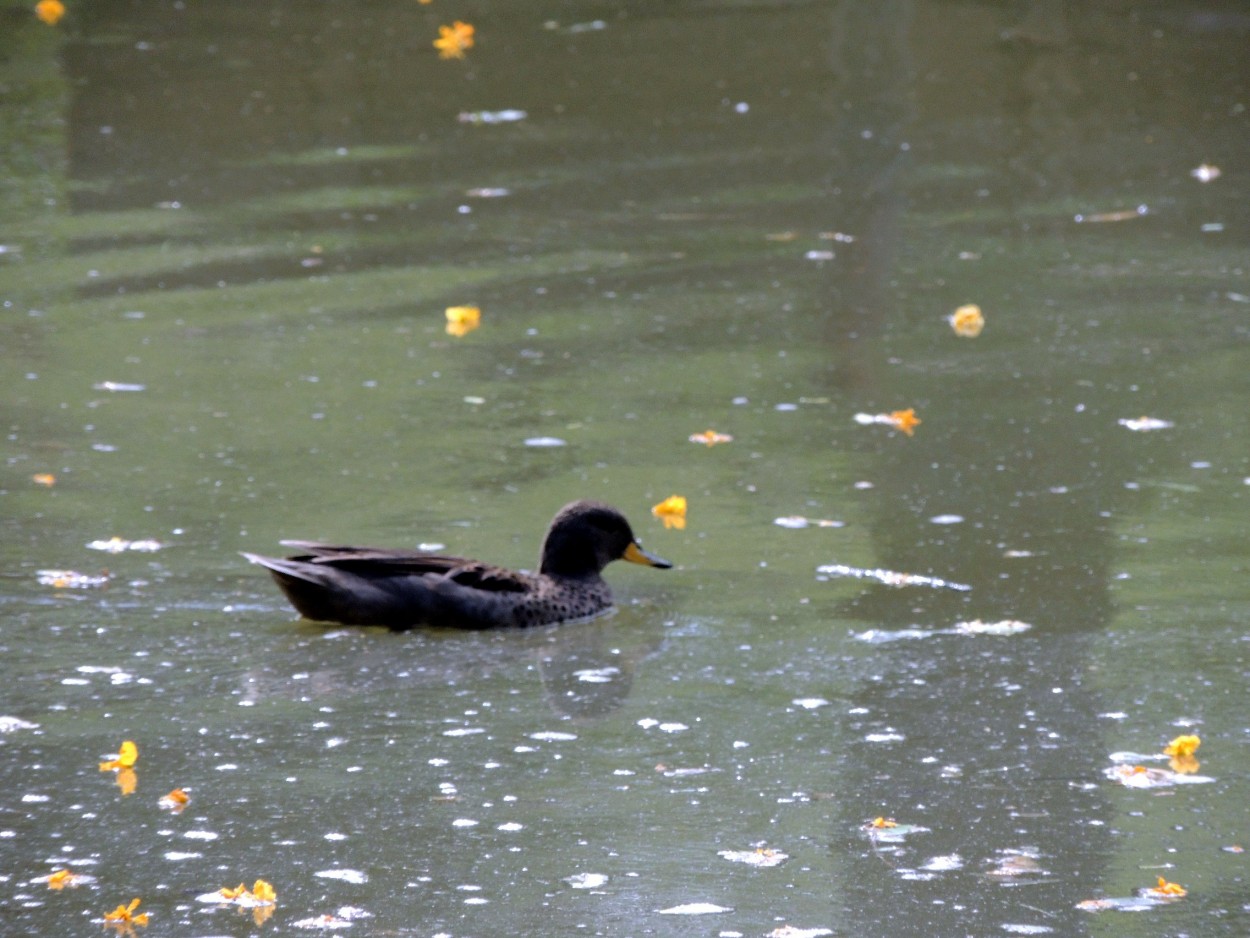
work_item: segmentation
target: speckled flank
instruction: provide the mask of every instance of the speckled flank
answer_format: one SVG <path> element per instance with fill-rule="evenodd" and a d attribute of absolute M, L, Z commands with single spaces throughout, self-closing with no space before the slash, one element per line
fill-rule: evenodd
<path fill-rule="evenodd" d="M 589 500 L 566 505 L 553 519 L 543 544 L 540 573 L 521 573 L 467 559 L 406 551 L 288 542 L 308 552 L 285 560 L 245 554 L 250 560 L 267 568 L 294 606 L 307 618 L 356 625 L 383 625 L 399 631 L 425 624 L 467 629 L 529 627 L 594 617 L 612 608 L 612 593 L 600 573 L 609 562 L 624 558 L 665 569 L 671 564 L 640 549 L 625 518 L 612 507 Z"/>

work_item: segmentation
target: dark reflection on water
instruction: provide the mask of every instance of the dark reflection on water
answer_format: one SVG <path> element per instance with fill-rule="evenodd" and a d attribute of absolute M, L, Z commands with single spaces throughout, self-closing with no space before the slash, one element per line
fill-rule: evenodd
<path fill-rule="evenodd" d="M 1149 916 L 1155 929 L 1241 936 L 1247 925 L 1238 853 L 1250 767 L 1244 755 L 1246 453 L 1246 16 L 1226 4 L 724 3 L 412 4 L 99 3 L 75 6 L 58 51 L 47 32 L 0 32 L 0 67 L 47 123 L 0 99 L 13 138 L 4 203 L 26 207 L 0 223 L 0 409 L 8 435 L 0 517 L 0 711 L 40 725 L 2 735 L 3 910 L 15 929 L 63 934 L 138 894 L 160 929 L 253 932 L 251 918 L 194 901 L 198 894 L 263 876 L 276 884 L 278 928 L 352 904 L 372 913 L 355 932 L 417 934 L 764 934 L 784 924 L 848 934 L 1088 933 L 1120 927 L 1074 906 L 1169 877 L 1192 895 Z M 619 503 L 656 550 L 679 563 L 662 581 L 610 568 L 622 611 L 596 622 L 509 636 L 329 629 L 295 622 L 270 583 L 236 556 L 292 536 L 406 545 L 427 540 L 515 567 L 533 563 L 543 519 L 576 495 Z M 1112 788 L 1100 774 L 1111 750 L 1151 751 L 1193 727 L 1215 784 L 1156 794 Z M 830 562 L 934 576 L 972 586 L 964 592 L 815 577 Z M 480 40 L 464 62 L 439 62 L 428 42 L 452 18 L 474 20 Z M 96 765 L 128 737 L 140 743 L 137 792 L 126 797 Z M 103 590 L 59 591 L 35 583 L 36 570 L 63 567 L 112 576 Z M 443 306 L 480 302 L 485 325 L 461 341 L 442 334 Z M 685 531 L 662 531 L 646 509 L 674 490 L 692 499 Z M 985 335 L 956 340 L 941 318 L 970 300 L 987 309 Z M 911 439 L 851 418 L 906 406 L 924 420 Z M 878 814 L 930 829 L 892 847 L 861 832 Z M 160 539 L 159 553 L 102 555 L 82 545 L 112 535 Z M 34 878 L 69 863 L 100 880 L 56 895 Z M 1012 637 L 951 634 L 954 624 L 978 619 L 1031 625 Z M 759 870 L 719 855 L 762 846 L 791 857 Z M 840 528 L 780 529 L 772 519 L 797 513 L 846 521 Z M 161 814 L 154 801 L 177 784 L 192 794 L 182 815 Z M 488 126 L 457 115 L 523 107 L 525 120 Z M 1148 414 L 1175 424 L 1155 434 L 1130 432 L 1117 421 Z M 736 438 L 711 450 L 685 441 L 709 425 Z M 1020 878 L 990 875 L 1014 853 L 1037 864 Z M 691 902 L 731 910 L 686 918 L 660 912 Z M 908 631 L 926 636 L 872 644 L 855 636 Z M 1223 170 L 1210 185 L 1189 176 L 1204 161 Z M 143 384 L 134 394 L 98 389 L 102 380 Z"/>

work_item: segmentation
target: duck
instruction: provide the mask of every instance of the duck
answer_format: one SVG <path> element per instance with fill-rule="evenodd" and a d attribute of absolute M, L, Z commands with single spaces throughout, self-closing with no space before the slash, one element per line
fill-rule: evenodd
<path fill-rule="evenodd" d="M 578 500 L 564 506 L 552 519 L 543 542 L 538 573 L 516 571 L 475 560 L 414 550 L 329 545 L 316 542 L 284 540 L 280 543 L 303 552 L 283 559 L 241 552 L 246 559 L 267 569 L 296 610 L 307 619 L 349 625 L 377 625 L 400 631 L 426 626 L 473 630 L 534 627 L 597 617 L 613 609 L 612 590 L 600 574 L 610 562 L 621 560 L 661 569 L 671 569 L 672 563 L 643 549 L 623 514 L 612 506 L 593 500 Z"/>

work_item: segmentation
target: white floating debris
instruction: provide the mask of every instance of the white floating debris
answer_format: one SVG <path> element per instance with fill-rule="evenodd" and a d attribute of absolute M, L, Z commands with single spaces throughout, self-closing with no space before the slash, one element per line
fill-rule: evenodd
<path fill-rule="evenodd" d="M 833 931 L 827 928 L 801 928 L 789 925 L 784 925 L 766 934 L 765 938 L 823 938 L 823 936 L 834 935 Z"/>
<path fill-rule="evenodd" d="M 543 731 L 529 734 L 529 738 L 540 741 L 572 741 L 578 738 L 576 734 L 556 731 Z"/>
<path fill-rule="evenodd" d="M 817 250 L 813 249 L 806 252 L 804 256 L 806 260 L 819 261 L 829 261 L 834 260 L 836 256 L 834 251 L 830 250 Z"/>
<path fill-rule="evenodd" d="M 109 581 L 110 577 L 107 573 L 96 575 L 85 574 L 70 570 L 45 569 L 36 571 L 37 581 L 42 585 L 58 588 L 78 589 L 95 588 L 106 585 Z"/>
<path fill-rule="evenodd" d="M 642 718 L 636 722 L 636 725 L 644 729 L 648 729 L 659 725 L 659 721 L 652 718 Z"/>
<path fill-rule="evenodd" d="M 774 524 L 781 527 L 791 529 L 801 529 L 811 526 L 826 528 L 840 528 L 845 526 L 845 522 L 829 519 L 810 519 L 803 516 L 793 515 L 795 516 L 785 516 L 774 519 Z"/>
<path fill-rule="evenodd" d="M 621 672 L 619 668 L 612 666 L 608 666 L 601 668 L 582 669 L 573 672 L 573 676 L 581 683 L 602 684 L 608 683 L 620 676 Z"/>
<path fill-rule="evenodd" d="M 1033 627 L 1027 623 L 1015 620 L 1002 620 L 997 622 L 987 623 L 980 620 L 972 620 L 965 622 L 957 622 L 950 632 L 954 634 L 974 635 L 1007 636 L 1018 634 L 1029 630 Z"/>
<path fill-rule="evenodd" d="M 545 436 L 528 438 L 524 440 L 524 445 L 529 447 L 542 448 L 554 448 L 563 447 L 567 445 L 566 441 L 560 438 Z"/>
<path fill-rule="evenodd" d="M 328 869 L 321 871 L 315 872 L 314 875 L 321 878 L 345 882 L 353 884 L 363 884 L 368 882 L 368 875 L 364 872 L 352 869 Z"/>
<path fill-rule="evenodd" d="M 729 908 L 705 902 L 697 902 L 684 904 L 660 910 L 658 914 L 671 915 L 699 915 L 723 913 L 733 911 Z"/>
<path fill-rule="evenodd" d="M 863 569 L 841 564 L 819 565 L 816 573 L 828 576 L 837 576 L 876 580 L 890 586 L 924 586 L 936 588 L 945 588 L 961 591 L 971 590 L 972 586 L 943 580 L 939 578 L 880 569 Z"/>
<path fill-rule="evenodd" d="M 93 384 L 93 389 L 97 390 L 115 392 L 140 392 L 145 390 L 146 386 L 142 384 L 108 381 L 104 381 Z"/>
<path fill-rule="evenodd" d="M 176 862 L 193 859 L 197 859 L 202 857 L 202 853 L 196 852 L 172 851 L 168 851 L 162 855 L 165 859 L 172 862 Z"/>
<path fill-rule="evenodd" d="M 961 523 L 965 520 L 963 516 L 956 514 L 941 514 L 929 518 L 930 523 L 940 525 L 949 525 Z"/>
<path fill-rule="evenodd" d="M 658 727 L 662 732 L 671 733 L 681 732 L 689 729 L 688 725 L 678 722 L 666 722 L 664 723 L 660 723 Z"/>
<path fill-rule="evenodd" d="M 372 914 L 359 907 L 349 906 L 342 906 L 333 914 L 328 914 L 300 920 L 293 923 L 294 927 L 309 930 L 338 930 L 350 928 L 354 920 L 371 917 Z"/>
<path fill-rule="evenodd" d="M 730 850 L 718 851 L 718 855 L 731 862 L 735 862 L 762 868 L 766 868 L 779 865 L 789 858 L 787 854 L 780 851 L 764 848 L 740 851 Z"/>
<path fill-rule="evenodd" d="M 98 539 L 88 542 L 85 546 L 89 549 L 104 551 L 110 553 L 120 553 L 128 550 L 142 552 L 154 552 L 160 550 L 163 545 L 155 539 L 143 539 L 130 541 L 115 536 L 107 540 Z"/>
<path fill-rule="evenodd" d="M 511 195 L 511 190 L 503 187 L 479 187 L 467 190 L 465 194 L 470 197 L 477 198 L 501 198 Z"/>
<path fill-rule="evenodd" d="M 216 840 L 219 836 L 217 833 L 209 831 L 188 831 L 182 835 L 188 839 L 203 841 L 207 842 Z"/>
<path fill-rule="evenodd" d="M 813 696 L 812 698 L 799 698 L 791 701 L 792 705 L 805 709 L 811 710 L 830 705 L 830 700 Z"/>
<path fill-rule="evenodd" d="M 522 830 L 525 825 L 515 822 L 507 822 L 497 825 L 496 829 L 505 832 L 513 832 Z"/>
<path fill-rule="evenodd" d="M 596 889 L 601 887 L 607 883 L 609 879 L 607 875 L 596 873 L 582 873 L 563 878 L 565 882 L 575 889 Z"/>
<path fill-rule="evenodd" d="M 461 112 L 457 118 L 461 123 L 480 124 L 497 124 L 521 121 L 528 117 L 527 111 L 517 109 L 502 109 L 504 110 L 490 111 Z"/>
<path fill-rule="evenodd" d="M 456 828 L 470 828 L 478 826 L 479 822 L 477 820 L 465 818 L 458 818 L 452 821 L 452 826 Z"/>
<path fill-rule="evenodd" d="M 1190 171 L 1190 176 L 1202 183 L 1208 183 L 1217 179 L 1222 175 L 1220 168 L 1217 166 L 1204 163 Z"/>
<path fill-rule="evenodd" d="M 20 730 L 37 729 L 39 724 L 29 722 L 13 716 L 0 716 L 0 734 L 4 734 Z"/>
<path fill-rule="evenodd" d="M 1041 935 L 1053 933 L 1053 929 L 1048 926 L 1017 923 L 1002 923 L 1001 927 L 1007 934 L 1028 935 Z"/>
<path fill-rule="evenodd" d="M 446 730 L 441 734 L 448 737 L 460 737 L 484 733 L 486 729 L 477 727 L 463 727 Z"/>
<path fill-rule="evenodd" d="M 1170 428 L 1174 426 L 1173 422 L 1158 418 L 1143 416 L 1138 418 L 1121 418 L 1116 422 L 1134 432 L 1147 432 Z"/>
<path fill-rule="evenodd" d="M 943 630 L 927 630 L 915 628 L 896 630 L 887 630 L 873 629 L 853 635 L 855 639 L 871 644 L 882 644 L 899 640 L 928 638 L 939 634 L 943 634 Z"/>
<path fill-rule="evenodd" d="M 957 854 L 952 854 L 934 857 L 920 867 L 920 869 L 933 872 L 943 872 L 961 869 L 964 865 L 963 859 Z"/>
<path fill-rule="evenodd" d="M 902 734 L 895 732 L 885 732 L 881 733 L 875 733 L 865 734 L 864 741 L 875 743 L 882 742 L 893 742 L 904 741 L 906 737 Z"/>

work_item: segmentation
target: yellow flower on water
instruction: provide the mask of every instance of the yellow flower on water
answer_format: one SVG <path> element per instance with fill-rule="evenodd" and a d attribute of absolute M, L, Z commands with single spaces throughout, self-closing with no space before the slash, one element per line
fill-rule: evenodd
<path fill-rule="evenodd" d="M 133 925 L 147 926 L 149 919 L 148 913 L 134 914 L 134 910 L 141 904 L 140 898 L 134 898 L 128 906 L 119 905 L 113 912 L 104 914 L 104 922 L 126 926 Z"/>
<path fill-rule="evenodd" d="M 271 884 L 262 879 L 257 879 L 255 882 L 251 891 L 254 898 L 259 902 L 276 902 L 276 892 Z"/>
<path fill-rule="evenodd" d="M 687 501 L 685 497 L 677 495 L 672 495 L 650 509 L 653 515 L 662 521 L 666 529 L 673 528 L 680 530 L 684 529 L 686 524 Z"/>
<path fill-rule="evenodd" d="M 182 811 L 189 802 L 189 797 L 186 791 L 180 788 L 175 788 L 164 796 L 160 798 L 158 802 L 159 806 L 176 814 Z"/>
<path fill-rule="evenodd" d="M 478 328 L 480 324 L 481 311 L 477 306 L 456 306 L 447 308 L 445 312 L 446 320 L 446 333 L 456 337 L 461 337 Z"/>
<path fill-rule="evenodd" d="M 47 878 L 47 887 L 54 890 L 61 890 L 68 886 L 74 885 L 74 875 L 69 869 L 60 869 L 55 871 Z"/>
<path fill-rule="evenodd" d="M 972 338 L 978 337 L 984 326 L 984 319 L 981 309 L 976 304 L 967 304 L 959 308 L 948 318 L 953 330 L 958 336 Z"/>
<path fill-rule="evenodd" d="M 218 891 L 224 900 L 233 900 L 243 896 L 247 892 L 245 884 L 241 883 L 235 888 L 224 887 Z"/>
<path fill-rule="evenodd" d="M 472 25 L 456 20 L 452 26 L 443 25 L 439 27 L 439 38 L 433 41 L 433 45 L 439 50 L 440 58 L 447 59 L 454 58 L 463 60 L 465 51 L 473 47 L 475 30 Z"/>
<path fill-rule="evenodd" d="M 98 767 L 102 771 L 128 769 L 133 767 L 138 757 L 137 745 L 133 741 L 127 740 L 122 743 L 116 759 L 100 762 Z"/>
<path fill-rule="evenodd" d="M 66 10 L 64 4 L 58 0 L 41 0 L 35 6 L 35 14 L 39 20 L 49 25 L 55 25 L 65 14 Z"/>
<path fill-rule="evenodd" d="M 1173 883 L 1160 876 L 1157 880 L 1157 886 L 1146 890 L 1152 894 L 1160 896 L 1177 897 L 1183 897 L 1187 895 L 1187 890 L 1179 884 Z"/>
<path fill-rule="evenodd" d="M 888 819 L 880 816 L 871 821 L 871 826 L 875 828 L 892 828 L 897 826 L 897 822 L 892 819 Z"/>
<path fill-rule="evenodd" d="M 915 427 L 921 424 L 922 421 L 916 417 L 914 408 L 909 408 L 905 410 L 892 411 L 888 416 L 891 423 L 898 429 L 909 436 L 913 435 Z"/>
<path fill-rule="evenodd" d="M 720 443 L 725 443 L 732 442 L 734 436 L 709 429 L 701 433 L 696 433 L 689 436 L 689 442 L 705 444 L 710 447 Z"/>
<path fill-rule="evenodd" d="M 1202 740 L 1196 735 L 1181 735 L 1173 739 L 1162 752 L 1166 755 L 1178 758 L 1192 756 L 1200 746 Z"/>

